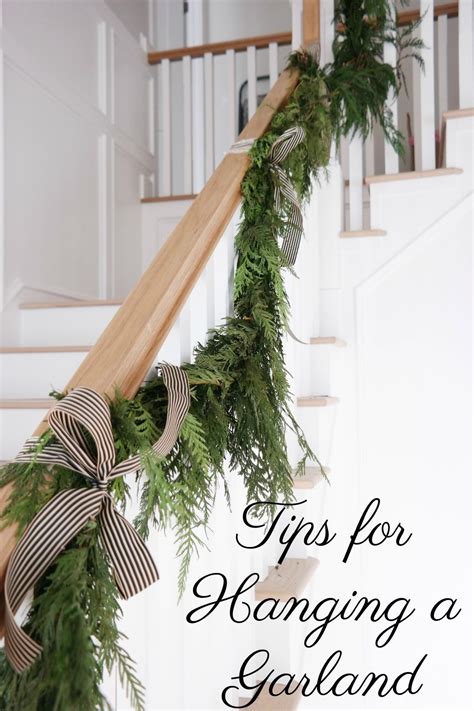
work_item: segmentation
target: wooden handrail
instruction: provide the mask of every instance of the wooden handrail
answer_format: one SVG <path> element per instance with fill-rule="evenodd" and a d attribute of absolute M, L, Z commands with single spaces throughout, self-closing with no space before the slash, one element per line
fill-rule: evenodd
<path fill-rule="evenodd" d="M 313 0 L 303 0 L 303 42 L 304 46 L 310 46 L 316 43 L 320 42 L 320 3 Z"/>
<path fill-rule="evenodd" d="M 238 205 L 240 198 L 240 185 L 249 164 L 249 157 L 244 153 L 227 153 L 203 189 L 120 308 L 97 342 L 92 348 L 66 387 L 67 391 L 79 385 L 87 386 L 103 394 L 113 397 L 117 387 L 127 397 L 134 396 L 154 361 L 155 357 L 208 261 Z M 287 102 L 299 80 L 299 72 L 295 70 L 285 70 L 240 135 L 239 140 L 258 138 L 266 131 L 275 113 Z M 7 563 L 15 543 L 15 526 L 0 531 L 0 588 L 2 590 Z M 12 488 L 4 487 L 0 492 L 0 511 L 4 508 Z M 47 425 L 44 419 L 34 434 L 40 434 L 46 430 Z M 2 622 L 0 618 L 0 637 Z"/>
<path fill-rule="evenodd" d="M 272 43 L 283 45 L 290 45 L 292 40 L 291 31 L 282 33 L 272 34 L 227 41 L 154 52 L 148 53 L 148 62 L 152 65 L 157 64 L 166 59 L 177 61 L 187 57 L 195 58 L 202 57 L 208 53 L 215 55 L 225 54 L 226 50 L 244 51 L 249 47 L 265 48 Z M 319 39 L 319 13 L 313 12 L 307 16 L 303 28 L 305 43 L 310 44 Z M 449 18 L 458 17 L 458 1 L 434 6 L 434 19 L 437 20 L 441 16 L 445 15 Z M 420 13 L 418 9 L 397 13 L 397 25 L 404 26 L 419 19 Z"/>
<path fill-rule="evenodd" d="M 449 18 L 458 17 L 458 2 L 453 2 L 440 5 L 434 5 L 433 11 L 434 15 L 434 20 L 437 20 L 441 16 L 445 15 Z M 405 26 L 412 22 L 417 21 L 420 17 L 420 13 L 419 9 L 413 9 L 415 10 L 405 11 L 397 14 L 397 24 L 400 26 Z"/>
<path fill-rule="evenodd" d="M 176 61 L 186 57 L 202 57 L 206 54 L 220 55 L 224 54 L 229 50 L 233 50 L 237 52 L 244 51 L 249 47 L 263 48 L 273 43 L 280 45 L 291 45 L 292 37 L 291 32 L 282 32 L 273 34 L 263 35 L 227 41 L 192 46 L 162 51 L 150 52 L 148 55 L 148 61 L 151 65 L 156 64 L 165 59 L 172 61 Z"/>

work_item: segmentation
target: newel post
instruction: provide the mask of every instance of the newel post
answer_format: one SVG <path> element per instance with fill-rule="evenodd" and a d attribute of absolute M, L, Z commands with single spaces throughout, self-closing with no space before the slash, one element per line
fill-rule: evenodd
<path fill-rule="evenodd" d="M 320 0 L 291 0 L 292 10 L 292 47 L 294 50 L 302 47 L 309 48 L 320 42 Z"/>
<path fill-rule="evenodd" d="M 320 29 L 320 0 L 303 0 L 303 47 L 309 47 L 316 43 L 320 43 L 321 36 Z"/>

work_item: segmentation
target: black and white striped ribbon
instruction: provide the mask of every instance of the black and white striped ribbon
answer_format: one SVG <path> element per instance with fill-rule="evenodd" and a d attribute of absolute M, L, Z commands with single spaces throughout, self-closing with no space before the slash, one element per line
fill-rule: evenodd
<path fill-rule="evenodd" d="M 136 472 L 140 469 L 140 454 L 115 465 L 115 453 L 110 411 L 106 402 L 96 391 L 78 386 L 49 412 L 48 422 L 59 443 L 37 450 L 38 438 L 30 438 L 14 461 L 21 462 L 39 461 L 48 464 L 57 464 L 79 473 L 92 482 L 92 486 L 61 491 L 49 501 L 30 523 L 14 549 L 8 565 L 5 581 L 5 649 L 9 662 L 16 672 L 21 673 L 31 666 L 42 651 L 41 646 L 27 635 L 15 620 L 15 616 L 26 595 L 75 535 L 93 518 L 99 522 L 101 540 L 109 559 L 120 595 L 126 599 L 146 588 L 158 579 L 158 572 L 150 553 L 132 525 L 116 511 L 112 499 L 107 490 L 108 483 L 117 477 Z M 190 404 L 189 384 L 185 372 L 178 367 L 162 364 L 161 371 L 168 393 L 167 419 L 163 433 L 152 449 L 158 455 L 165 456 L 173 448 Z M 87 442 L 86 432 L 92 437 L 94 447 Z"/>
<path fill-rule="evenodd" d="M 283 199 L 287 200 L 289 204 L 288 216 L 283 237 L 282 252 L 291 266 L 295 264 L 303 231 L 303 219 L 298 197 L 287 174 L 280 164 L 286 159 L 293 149 L 305 139 L 305 133 L 302 127 L 296 126 L 285 131 L 273 144 L 270 152 L 269 159 L 275 179 L 274 192 L 275 207 L 278 212 L 281 210 Z"/>

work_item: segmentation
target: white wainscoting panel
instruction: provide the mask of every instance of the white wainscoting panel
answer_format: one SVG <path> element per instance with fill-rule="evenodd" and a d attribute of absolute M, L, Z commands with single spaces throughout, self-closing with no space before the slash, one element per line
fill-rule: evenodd
<path fill-rule="evenodd" d="M 81 298 L 124 296 L 141 272 L 140 198 L 154 183 L 154 81 L 144 49 L 103 0 L 86 2 L 20 1 L 2 0 L 3 22 L 0 38 L 0 55 L 5 81 L 0 107 L 4 126 L 5 157 L 3 161 L 5 209 L 5 234 L 2 241 L 4 283 L 0 285 L 2 299 L 11 294 L 16 283 L 39 290 Z"/>
<path fill-rule="evenodd" d="M 67 105 L 45 91 L 43 86 L 5 59 L 5 263 L 8 282 L 18 277 L 25 285 L 36 284 L 53 291 L 61 291 L 61 286 L 79 295 L 95 294 L 98 280 L 97 246 L 98 242 L 98 186 L 97 139 L 94 129 Z"/>

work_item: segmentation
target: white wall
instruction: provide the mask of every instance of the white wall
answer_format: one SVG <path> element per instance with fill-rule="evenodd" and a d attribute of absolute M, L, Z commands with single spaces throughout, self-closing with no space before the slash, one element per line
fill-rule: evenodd
<path fill-rule="evenodd" d="M 148 38 L 149 34 L 149 7 L 150 3 L 146 0 L 105 0 L 106 3 L 117 16 L 129 32 L 137 39 L 142 35 Z"/>
<path fill-rule="evenodd" d="M 1 71 L 4 81 L 1 109 L 4 125 L 3 171 L 5 200 L 1 300 L 6 303 L 22 290 L 34 290 L 81 298 L 125 295 L 140 274 L 141 190 L 151 193 L 154 167 L 153 146 L 154 141 L 152 79 L 145 53 L 138 42 L 138 30 L 146 29 L 145 2 L 112 3 L 135 36 L 130 33 L 105 2 L 98 0 L 88 2 L 17 0 L 2 0 Z"/>
<path fill-rule="evenodd" d="M 206 41 L 213 42 L 229 40 L 246 37 L 287 31 L 291 31 L 291 6 L 289 0 L 208 0 L 207 10 L 205 15 L 206 23 Z"/>

